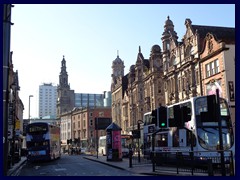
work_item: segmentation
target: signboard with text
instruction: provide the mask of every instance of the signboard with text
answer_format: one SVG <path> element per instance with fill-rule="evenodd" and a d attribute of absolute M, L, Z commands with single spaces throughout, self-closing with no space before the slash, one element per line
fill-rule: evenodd
<path fill-rule="evenodd" d="M 95 130 L 105 130 L 112 122 L 112 118 L 106 118 L 100 117 L 102 118 L 95 118 Z"/>

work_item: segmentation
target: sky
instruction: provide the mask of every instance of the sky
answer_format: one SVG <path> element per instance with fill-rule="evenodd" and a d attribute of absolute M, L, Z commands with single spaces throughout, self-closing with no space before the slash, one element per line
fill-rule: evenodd
<path fill-rule="evenodd" d="M 28 119 L 29 99 L 29 95 L 34 95 L 31 99 L 31 117 L 38 117 L 38 87 L 44 83 L 53 83 L 56 87 L 59 83 L 59 76 L 61 68 L 61 60 L 65 57 L 70 87 L 76 93 L 103 93 L 103 91 L 110 91 L 112 68 L 112 61 L 116 59 L 118 54 L 124 62 L 125 67 L 124 74 L 128 74 L 130 66 L 136 63 L 139 46 L 145 59 L 149 58 L 151 47 L 157 43 L 162 49 L 161 38 L 167 16 L 173 21 L 174 29 L 179 37 L 177 41 L 181 41 L 186 30 L 185 23 L 186 18 L 191 19 L 193 25 L 223 26 L 226 27 L 235 27 L 235 4 L 177 4 L 179 5 L 170 4 L 83 4 L 15 4 L 12 10 L 12 21 L 14 24 L 11 28 L 11 51 L 13 51 L 13 58 L 14 70 L 18 70 L 19 82 L 20 88 L 19 95 L 24 105 L 24 119 Z"/>

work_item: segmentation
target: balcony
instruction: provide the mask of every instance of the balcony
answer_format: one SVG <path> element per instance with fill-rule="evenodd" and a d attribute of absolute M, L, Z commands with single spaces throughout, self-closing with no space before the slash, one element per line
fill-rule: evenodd
<path fill-rule="evenodd" d="M 186 57 L 185 57 L 182 62 L 182 65 L 186 63 L 191 62 L 193 61 L 194 57 L 195 56 L 191 55 Z"/>

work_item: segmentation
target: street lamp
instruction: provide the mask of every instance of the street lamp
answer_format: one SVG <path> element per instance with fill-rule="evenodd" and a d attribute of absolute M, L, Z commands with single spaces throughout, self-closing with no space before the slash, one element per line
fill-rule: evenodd
<path fill-rule="evenodd" d="M 12 145 L 11 149 L 12 161 L 12 165 L 14 165 L 15 161 L 15 147 L 16 131 L 16 125 L 17 109 L 17 100 L 18 102 L 17 92 L 19 89 L 18 83 L 17 83 L 15 78 L 14 77 L 14 81 L 11 85 L 12 93 L 11 92 L 10 102 L 13 103 L 12 120 L 13 127 L 12 130 Z"/>
<path fill-rule="evenodd" d="M 34 96 L 33 95 L 29 95 L 29 117 L 28 118 L 30 123 L 30 98 Z"/>
<path fill-rule="evenodd" d="M 140 140 L 141 136 L 140 129 L 140 123 L 145 123 L 141 120 L 138 120 L 137 123 L 138 125 L 138 129 L 140 137 L 138 139 L 138 162 L 140 162 Z"/>

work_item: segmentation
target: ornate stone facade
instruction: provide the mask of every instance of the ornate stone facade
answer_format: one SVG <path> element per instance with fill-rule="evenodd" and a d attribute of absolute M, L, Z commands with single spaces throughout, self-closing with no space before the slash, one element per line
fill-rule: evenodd
<path fill-rule="evenodd" d="M 122 129 L 122 133 L 128 133 L 132 130 L 137 128 L 138 120 L 143 120 L 144 113 L 148 112 L 154 109 L 160 105 L 164 105 L 165 103 L 163 87 L 163 82 L 161 76 L 163 75 L 162 70 L 162 54 L 160 46 L 154 45 L 151 50 L 151 53 L 149 59 L 144 59 L 142 52 L 141 54 L 141 49 L 139 46 L 139 51 L 137 57 L 136 63 L 130 67 L 129 73 L 124 76 L 122 74 L 116 78 L 117 77 L 113 75 L 118 73 L 114 72 L 119 69 L 113 67 L 112 83 L 111 87 L 112 95 L 112 117 L 114 122 L 119 125 Z M 123 61 L 118 65 L 124 68 Z M 116 60 L 112 63 L 116 65 Z"/>
<path fill-rule="evenodd" d="M 112 87 L 111 85 L 112 97 L 112 110 L 113 120 L 123 129 L 123 133 L 127 133 L 136 128 L 137 121 L 143 119 L 143 114 L 157 108 L 159 105 L 170 105 L 196 96 L 209 95 L 209 88 L 212 83 L 219 85 L 221 92 L 221 96 L 229 100 L 232 112 L 232 118 L 235 123 L 235 87 L 235 28 L 193 25 L 190 19 L 185 19 L 186 32 L 182 39 L 179 43 L 177 34 L 174 30 L 174 25 L 168 16 L 164 26 L 164 31 L 162 35 L 162 52 L 158 44 L 152 47 L 149 59 L 144 59 L 140 47 L 136 63 L 130 67 L 129 73 L 124 76 L 119 69 L 123 72 L 124 67 L 123 62 L 119 63 L 119 68 L 115 67 L 117 60 L 113 61 Z"/>

